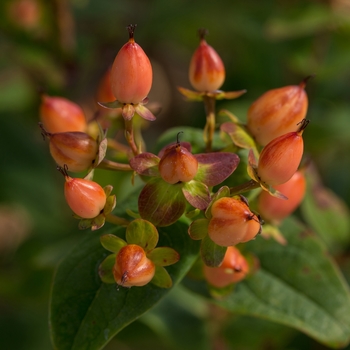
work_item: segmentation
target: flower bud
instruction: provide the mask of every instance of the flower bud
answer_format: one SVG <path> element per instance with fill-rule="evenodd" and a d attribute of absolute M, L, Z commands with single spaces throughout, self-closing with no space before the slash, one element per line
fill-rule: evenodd
<path fill-rule="evenodd" d="M 299 205 L 303 199 L 306 189 L 306 181 L 303 172 L 297 171 L 286 183 L 276 186 L 275 188 L 289 199 L 281 199 L 270 195 L 267 191 L 263 191 L 259 194 L 258 201 L 258 210 L 263 219 L 272 222 L 277 222 L 282 220 L 291 214 Z"/>
<path fill-rule="evenodd" d="M 152 67 L 149 59 L 143 50 L 134 40 L 134 31 L 136 26 L 132 25 L 128 25 L 129 35 L 129 40 L 120 50 L 115 58 L 112 68 L 111 78 L 112 90 L 114 96 L 119 102 L 129 104 L 138 104 L 146 98 L 152 86 Z"/>
<path fill-rule="evenodd" d="M 184 147 L 178 142 L 174 145 L 170 146 L 165 150 L 163 155 L 159 163 L 159 170 L 160 174 L 164 181 L 173 184 L 180 182 L 188 182 L 192 180 L 195 176 L 198 170 L 198 162 L 194 155 Z"/>
<path fill-rule="evenodd" d="M 290 86 L 270 90 L 265 93 L 250 106 L 247 116 L 247 125 L 249 130 L 259 144 L 264 146 L 272 140 L 286 133 L 296 131 L 298 122 L 306 117 L 308 105 L 308 100 L 307 95 L 304 89 L 306 81 L 305 79 L 300 85 Z"/>
<path fill-rule="evenodd" d="M 288 181 L 298 169 L 302 158 L 304 145 L 303 141 L 302 134 L 308 123 L 305 119 L 299 123 L 299 130 L 295 132 L 291 132 L 283 135 L 269 142 L 263 149 L 260 155 L 257 172 L 260 179 L 268 185 L 273 186 L 282 184 Z"/>
<path fill-rule="evenodd" d="M 246 202 L 243 200 L 227 197 L 223 197 L 213 203 L 211 210 L 212 217 L 209 223 L 208 230 L 209 237 L 217 244 L 221 246 L 231 246 L 239 243 L 246 242 L 254 238 L 261 230 L 261 224 L 259 219 L 255 214 L 251 212 Z"/>
<path fill-rule="evenodd" d="M 58 167 L 58 169 L 65 177 L 64 193 L 67 202 L 69 206 L 74 213 L 82 218 L 89 219 L 94 218 L 100 214 L 104 208 L 106 203 L 106 195 L 102 187 L 97 183 L 93 181 L 79 178 L 73 178 L 67 175 L 67 167 L 63 168 Z"/>
<path fill-rule="evenodd" d="M 81 108 L 76 104 L 72 102 L 67 99 L 60 97 L 51 97 L 43 94 L 42 98 L 42 102 L 40 108 L 40 118 L 43 123 L 46 130 L 51 133 L 55 133 L 73 131 L 85 131 L 87 125 L 84 114 Z"/>
<path fill-rule="evenodd" d="M 61 133 L 47 134 L 50 140 L 50 153 L 58 165 L 62 167 L 66 164 L 71 172 L 78 172 L 86 170 L 92 165 L 98 151 L 98 144 L 92 137 L 85 133 L 81 132 L 65 132 Z"/>
<path fill-rule="evenodd" d="M 204 92 L 212 92 L 217 90 L 221 87 L 224 82 L 225 78 L 225 68 L 223 63 L 220 57 L 216 51 L 209 45 L 207 43 L 204 37 L 205 37 L 206 32 L 204 29 L 199 31 L 201 39 L 199 47 L 197 48 L 192 57 L 190 62 L 189 73 L 189 79 L 191 84 L 197 91 Z"/>
<path fill-rule="evenodd" d="M 113 268 L 113 273 L 116 283 L 122 286 L 126 287 L 139 286 L 143 286 L 150 282 L 154 276 L 155 272 L 155 265 L 151 260 L 147 258 L 146 254 L 143 248 L 138 245 L 134 244 L 130 244 L 121 248 L 116 257 L 115 264 Z"/>
<path fill-rule="evenodd" d="M 220 266 L 215 268 L 204 266 L 204 275 L 207 282 L 213 286 L 218 288 L 222 288 L 227 286 L 233 283 L 237 283 L 245 278 L 249 271 L 249 266 L 247 261 L 237 248 L 233 246 L 229 246 L 226 251 L 225 256 Z"/>

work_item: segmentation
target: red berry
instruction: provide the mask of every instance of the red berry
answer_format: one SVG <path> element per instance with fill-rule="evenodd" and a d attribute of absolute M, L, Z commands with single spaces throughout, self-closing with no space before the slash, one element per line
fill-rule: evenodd
<path fill-rule="evenodd" d="M 133 244 L 129 244 L 120 249 L 116 257 L 116 261 L 113 269 L 113 273 L 116 283 L 122 286 L 126 287 L 139 286 L 143 286 L 147 284 L 151 281 L 154 276 L 155 272 L 155 265 L 151 260 L 147 258 L 146 254 L 143 248 L 137 245 Z"/>
<path fill-rule="evenodd" d="M 130 37 L 128 42 L 120 49 L 113 63 L 111 77 L 112 91 L 114 96 L 119 102 L 129 104 L 138 104 L 146 98 L 152 86 L 152 67 L 149 59 L 143 50 L 134 40 L 134 31 L 136 26 L 130 25 L 128 27 Z"/>
<path fill-rule="evenodd" d="M 189 79 L 191 84 L 197 91 L 204 92 L 210 92 L 218 90 L 224 82 L 225 78 L 225 68 L 223 63 L 220 57 L 216 51 L 208 44 L 204 38 L 206 31 L 202 29 L 200 32 L 201 38 L 199 47 L 197 48 L 192 57 L 190 62 L 189 75 Z"/>
<path fill-rule="evenodd" d="M 249 266 L 247 261 L 237 248 L 233 246 L 228 247 L 223 261 L 220 266 L 215 268 L 204 266 L 204 272 L 205 278 L 209 284 L 213 285 L 214 287 L 221 288 L 225 287 L 233 283 L 237 283 L 238 282 L 245 278 L 249 271 Z"/>
<path fill-rule="evenodd" d="M 58 165 L 62 167 L 66 164 L 71 172 L 78 172 L 86 170 L 91 166 L 96 156 L 98 149 L 97 142 L 92 137 L 85 133 L 81 132 L 65 132 L 63 133 L 59 133 L 47 134 L 50 140 L 50 153 Z"/>
<path fill-rule="evenodd" d="M 264 146 L 272 140 L 286 133 L 296 131 L 298 128 L 297 123 L 306 117 L 308 105 L 308 100 L 307 95 L 304 89 L 306 80 L 304 80 L 300 85 L 290 86 L 270 90 L 265 93 L 250 106 L 247 116 L 247 125 L 249 130 L 259 144 Z"/>
<path fill-rule="evenodd" d="M 64 169 L 58 168 L 65 177 L 64 193 L 67 202 L 69 206 L 74 213 L 82 218 L 89 219 L 94 218 L 100 214 L 104 208 L 106 201 L 106 195 L 102 187 L 97 183 L 93 181 L 79 178 L 73 178 L 67 175 L 66 166 Z"/>
<path fill-rule="evenodd" d="M 261 192 L 258 198 L 258 210 L 263 219 L 273 222 L 277 222 L 282 220 L 289 215 L 298 207 L 302 200 L 305 194 L 306 186 L 306 181 L 303 172 L 297 171 L 290 180 L 283 184 L 276 186 L 275 185 L 275 189 L 282 193 L 288 198 L 287 200 L 278 198 L 270 195 L 268 192 L 264 191 Z"/>
<path fill-rule="evenodd" d="M 283 184 L 289 180 L 297 170 L 300 164 L 303 154 L 304 145 L 302 135 L 303 132 L 309 121 L 303 120 L 300 124 L 299 130 L 295 132 L 291 132 L 283 135 L 269 142 L 263 149 L 260 155 L 257 169 L 258 175 L 263 182 L 272 186 Z"/>
<path fill-rule="evenodd" d="M 43 94 L 42 98 L 42 102 L 40 108 L 40 116 L 46 130 L 51 133 L 55 133 L 73 131 L 85 131 L 87 125 L 85 117 L 83 112 L 81 108 L 76 104 L 72 102 L 67 99 L 60 97 L 51 97 Z"/>
<path fill-rule="evenodd" d="M 198 162 L 194 155 L 184 147 L 178 142 L 174 145 L 168 147 L 164 152 L 159 164 L 159 170 L 160 174 L 164 181 L 173 184 L 180 182 L 188 182 L 192 180 L 195 176 L 198 170 Z"/>
<path fill-rule="evenodd" d="M 223 197 L 212 204 L 211 211 L 212 217 L 209 223 L 208 230 L 209 237 L 217 244 L 221 246 L 231 246 L 239 243 L 246 242 L 254 238 L 261 230 L 261 224 L 259 219 L 255 214 L 251 212 L 246 202 L 239 199 L 227 197 Z"/>

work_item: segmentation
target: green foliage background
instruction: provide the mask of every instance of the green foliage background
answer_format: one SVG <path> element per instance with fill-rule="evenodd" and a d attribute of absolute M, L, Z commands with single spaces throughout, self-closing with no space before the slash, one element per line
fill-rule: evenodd
<path fill-rule="evenodd" d="M 67 97 L 82 105 L 88 116 L 92 115 L 96 107 L 94 97 L 99 80 L 127 39 L 126 24 L 137 23 L 136 40 L 148 54 L 153 64 L 155 80 L 149 100 L 160 102 L 164 107 L 157 119 L 144 133 L 151 151 L 153 140 L 170 126 L 185 125 L 204 127 L 203 106 L 199 103 L 186 103 L 176 89 L 177 85 L 190 88 L 187 76 L 189 59 L 198 44 L 197 29 L 203 27 L 210 31 L 207 40 L 223 58 L 228 73 L 223 90 L 248 89 L 247 94 L 232 102 L 220 102 L 217 106 L 229 109 L 244 121 L 249 104 L 268 89 L 297 83 L 310 74 L 317 75 L 308 84 L 310 126 L 305 134 L 306 153 L 316 162 L 324 182 L 349 205 L 350 201 L 350 139 L 348 135 L 350 126 L 350 6 L 347 1 L 337 0 L 322 1 L 302 0 L 289 1 L 219 0 L 214 2 L 174 0 L 130 1 L 96 0 L 61 0 L 39 1 L 41 13 L 37 27 L 28 30 L 9 15 L 9 6 L 16 0 L 6 0 L 0 4 L 0 131 L 0 348 L 5 349 L 51 349 L 48 322 L 48 307 L 50 287 L 55 267 L 60 260 L 87 232 L 80 232 L 64 201 L 62 176 L 57 172 L 37 126 L 40 91 Z M 125 348 L 131 349 L 144 348 L 170 349 L 211 348 L 205 340 L 208 334 L 216 334 L 217 348 L 264 349 L 323 349 L 323 347 L 301 333 L 278 325 L 249 318 L 234 316 L 225 321 L 225 329 L 217 329 L 216 324 L 228 315 L 178 287 L 153 310 L 124 330 L 108 345 L 106 349 Z M 130 184 L 123 177 L 108 173 L 99 173 L 98 178 L 102 185 L 113 184 L 120 202 Z M 350 275 L 349 247 L 344 247 L 340 263 L 346 277 Z"/>

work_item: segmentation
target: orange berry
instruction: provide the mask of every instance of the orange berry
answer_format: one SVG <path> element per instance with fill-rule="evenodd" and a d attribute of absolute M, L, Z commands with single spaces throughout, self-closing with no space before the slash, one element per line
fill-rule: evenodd
<path fill-rule="evenodd" d="M 96 156 L 98 149 L 98 144 L 92 137 L 85 133 L 81 132 L 65 132 L 63 133 L 59 133 L 47 134 L 50 140 L 50 153 L 58 165 L 62 167 L 66 164 L 71 172 L 78 172 L 86 170 L 91 166 Z"/>
<path fill-rule="evenodd" d="M 190 152 L 178 142 L 174 145 L 170 146 L 165 150 L 163 155 L 159 163 L 159 170 L 160 174 L 164 181 L 173 184 L 180 182 L 188 182 L 192 180 L 195 176 L 198 170 L 198 162 L 194 155 Z"/>
<path fill-rule="evenodd" d="M 201 38 L 199 47 L 197 48 L 192 57 L 190 62 L 189 73 L 189 79 L 191 84 L 197 91 L 204 92 L 210 92 L 218 90 L 224 82 L 225 78 L 225 68 L 223 63 L 220 57 L 216 51 L 208 44 L 204 38 L 206 31 L 204 30 L 200 30 L 200 34 Z"/>
<path fill-rule="evenodd" d="M 293 85 L 267 91 L 250 106 L 247 116 L 247 125 L 249 130 L 259 144 L 264 146 L 272 140 L 286 133 L 296 131 L 298 128 L 297 123 L 301 120 L 305 118 L 308 106 L 308 100 L 307 95 L 304 89 L 305 87 L 306 79 L 299 85 Z"/>
<path fill-rule="evenodd" d="M 273 222 L 274 221 L 280 221 L 291 214 L 300 204 L 305 194 L 306 188 L 306 181 L 303 172 L 297 171 L 286 183 L 276 186 L 275 185 L 275 189 L 282 193 L 288 198 L 287 200 L 278 198 L 270 195 L 268 192 L 264 191 L 261 192 L 258 198 L 258 210 L 263 219 Z"/>
<path fill-rule="evenodd" d="M 231 246 L 239 243 L 246 242 L 254 238 L 261 230 L 261 224 L 259 219 L 255 214 L 251 212 L 246 202 L 239 199 L 227 197 L 223 197 L 213 203 L 211 210 L 212 217 L 209 223 L 208 230 L 209 237 L 217 244 L 221 246 Z"/>
<path fill-rule="evenodd" d="M 76 104 L 72 102 L 67 99 L 60 97 L 51 97 L 47 95 L 42 95 L 42 102 L 40 108 L 40 118 L 43 123 L 46 130 L 51 133 L 55 133 L 73 131 L 85 131 L 87 125 L 85 117 L 83 112 L 81 108 Z"/>
<path fill-rule="evenodd" d="M 111 77 L 112 91 L 114 96 L 119 102 L 129 104 L 138 104 L 146 98 L 152 86 L 152 67 L 149 59 L 143 50 L 134 40 L 134 31 L 136 26 L 130 25 L 128 26 L 129 34 L 129 40 L 120 50 L 116 56 L 112 68 Z"/>
<path fill-rule="evenodd" d="M 82 218 L 89 219 L 95 218 L 97 216 L 102 212 L 106 203 L 106 195 L 102 187 L 97 183 L 93 181 L 79 178 L 73 178 L 68 176 L 66 167 L 63 169 L 58 166 L 58 170 L 65 176 L 64 195 L 69 206 L 74 213 Z"/>
<path fill-rule="evenodd" d="M 150 282 L 154 276 L 155 272 L 155 265 L 151 260 L 147 258 L 146 254 L 143 248 L 135 244 L 130 244 L 121 248 L 116 257 L 116 261 L 113 269 L 113 273 L 116 283 L 122 286 L 126 287 L 139 286 L 143 286 Z"/>
<path fill-rule="evenodd" d="M 249 271 L 249 266 L 247 261 L 237 248 L 233 246 L 228 247 L 223 260 L 222 264 L 218 267 L 213 268 L 213 267 L 204 266 L 204 276 L 208 283 L 218 288 L 222 288 L 227 286 L 233 283 L 237 283 L 245 278 Z"/>
<path fill-rule="evenodd" d="M 263 149 L 260 155 L 257 169 L 258 175 L 263 182 L 272 186 L 283 184 L 289 180 L 297 170 L 300 164 L 303 154 L 304 145 L 303 141 L 302 134 L 308 123 L 309 122 L 304 119 L 300 124 L 299 130 L 295 132 L 291 132 L 278 137 L 267 144 Z"/>

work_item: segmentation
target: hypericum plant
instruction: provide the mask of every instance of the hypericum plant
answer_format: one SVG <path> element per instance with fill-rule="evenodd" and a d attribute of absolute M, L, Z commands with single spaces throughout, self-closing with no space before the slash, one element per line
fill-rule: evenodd
<path fill-rule="evenodd" d="M 178 283 L 207 298 L 216 299 L 216 303 L 229 311 L 262 317 L 301 329 L 325 344 L 347 344 L 350 339 L 350 302 L 349 293 L 330 259 L 315 237 L 305 234 L 306 228 L 298 221 L 288 215 L 301 203 L 306 183 L 300 180 L 298 168 L 304 152 L 302 135 L 308 123 L 305 117 L 307 106 L 305 83 L 269 91 L 257 100 L 248 111 L 248 125 L 242 122 L 228 110 L 221 111 L 219 124 L 215 104 L 218 99 L 236 99 L 246 90 L 226 92 L 220 90 L 225 78 L 225 68 L 220 56 L 205 40 L 206 30 L 200 30 L 200 45 L 191 59 L 189 73 L 190 82 L 196 91 L 178 88 L 188 100 L 203 102 L 205 107 L 204 130 L 187 127 L 171 129 L 161 136 L 154 149 L 149 152 L 142 136 L 142 126 L 155 120 L 153 113 L 144 107 L 152 84 L 152 66 L 145 52 L 135 41 L 135 25 L 128 25 L 129 40 L 120 50 L 98 89 L 98 96 L 104 99 L 113 97 L 115 101 L 99 101 L 100 105 L 118 113 L 98 113 L 94 121 L 86 126 L 74 103 L 58 98 L 44 97 L 41 108 L 42 132 L 49 140 L 51 153 L 65 179 L 65 197 L 76 218 L 80 219 L 79 227 L 92 230 L 59 266 L 52 289 L 50 318 L 53 342 L 56 349 L 100 349 L 120 330 L 152 307 Z M 122 172 L 129 175 L 130 184 L 136 183 L 124 200 L 116 203 L 119 193 L 112 194 L 113 185 L 101 186 L 93 177 L 101 169 L 114 171 L 117 184 Z M 124 122 L 125 145 L 117 136 L 121 117 Z M 96 124 L 111 125 L 110 130 L 96 130 Z M 79 177 L 70 177 L 69 172 L 85 172 Z M 98 233 L 106 221 L 109 225 L 104 233 Z M 265 218 L 269 229 L 262 227 Z M 75 119 L 77 127 L 71 126 Z"/>

